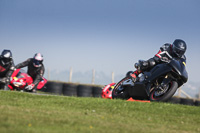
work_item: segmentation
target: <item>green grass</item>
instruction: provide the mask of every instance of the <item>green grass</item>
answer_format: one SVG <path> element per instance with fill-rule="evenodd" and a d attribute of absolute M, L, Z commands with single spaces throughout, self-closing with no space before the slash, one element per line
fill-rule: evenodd
<path fill-rule="evenodd" d="M 117 133 L 128 132 L 126 133 L 139 132 L 156 132 L 177 133 L 200 132 L 200 106 L 194 106 L 178 105 L 166 103 L 150 103 L 134 102 L 119 100 L 112 100 L 97 98 L 90 98 L 70 97 L 46 95 L 35 95 L 28 93 L 5 91 L 0 91 L 0 132 L 15 133 L 31 132 L 42 133 L 60 132 L 73 133 L 90 133 L 88 132 L 97 133 L 108 133 L 112 132 Z"/>

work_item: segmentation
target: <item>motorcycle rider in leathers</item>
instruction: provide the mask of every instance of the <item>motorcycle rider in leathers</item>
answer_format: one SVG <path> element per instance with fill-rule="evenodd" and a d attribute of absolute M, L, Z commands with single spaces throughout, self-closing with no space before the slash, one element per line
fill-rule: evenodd
<path fill-rule="evenodd" d="M 12 73 L 13 73 L 15 67 L 14 66 L 14 62 L 12 56 L 12 52 L 9 50 L 5 50 L 7 49 L 3 50 L 0 56 L 0 89 L 9 90 L 8 85 L 10 82 Z"/>
<path fill-rule="evenodd" d="M 164 61 L 168 61 L 170 56 L 173 57 L 180 58 L 185 64 L 186 66 L 186 56 L 184 54 L 186 51 L 187 47 L 186 42 L 180 39 L 176 39 L 173 43 L 174 44 L 167 43 L 162 46 L 159 51 L 154 57 L 149 59 L 146 61 L 140 61 L 137 63 L 135 63 L 135 67 L 137 70 L 133 72 L 134 71 L 130 71 L 125 75 L 129 77 L 133 80 L 134 83 L 137 79 L 137 77 L 142 71 L 146 71 L 149 70 L 154 67 L 154 66 L 163 62 Z M 170 55 L 168 56 L 166 56 L 168 53 Z"/>
<path fill-rule="evenodd" d="M 37 88 L 37 86 L 42 79 L 42 78 L 44 74 L 45 69 L 43 63 L 43 57 L 40 53 L 36 53 L 33 58 L 30 58 L 23 62 L 18 64 L 18 65 L 15 66 L 16 69 L 22 68 L 27 66 L 28 67 L 27 72 L 32 78 L 33 79 L 33 83 L 25 87 L 26 90 L 36 92 Z"/>

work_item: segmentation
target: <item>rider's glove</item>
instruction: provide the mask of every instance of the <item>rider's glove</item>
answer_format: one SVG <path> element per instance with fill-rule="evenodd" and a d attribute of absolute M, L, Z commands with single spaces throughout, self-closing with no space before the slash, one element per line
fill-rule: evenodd
<path fill-rule="evenodd" d="M 169 62 L 169 59 L 166 57 L 161 57 L 161 61 L 165 62 Z"/>
<path fill-rule="evenodd" d="M 139 59 L 138 63 L 134 63 L 136 64 L 134 65 L 137 70 L 140 71 L 146 70 L 148 67 L 148 61 L 140 60 Z"/>
<path fill-rule="evenodd" d="M 5 77 L 4 78 L 0 78 L 0 82 L 6 84 L 10 82 L 11 80 L 10 76 L 9 78 Z"/>
<path fill-rule="evenodd" d="M 35 85 L 33 84 L 31 84 L 27 86 L 24 88 L 27 90 L 32 90 L 33 89 Z"/>

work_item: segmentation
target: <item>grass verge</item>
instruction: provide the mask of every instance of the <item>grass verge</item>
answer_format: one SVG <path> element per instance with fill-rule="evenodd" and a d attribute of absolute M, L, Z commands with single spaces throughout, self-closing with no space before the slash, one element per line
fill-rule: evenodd
<path fill-rule="evenodd" d="M 65 132 L 75 133 L 79 132 L 84 133 L 93 132 L 97 133 L 108 132 L 113 132 L 117 133 L 126 132 L 168 132 L 172 133 L 179 132 L 200 132 L 200 107 L 198 106 L 174 105 L 176 104 L 151 102 L 151 103 L 134 102 L 119 100 L 112 100 L 97 98 L 66 97 L 66 96 L 38 95 L 28 93 L 5 91 L 0 91 L 0 132 L 2 133 L 6 132 L 11 133 L 20 132 L 36 132 L 38 133 Z"/>

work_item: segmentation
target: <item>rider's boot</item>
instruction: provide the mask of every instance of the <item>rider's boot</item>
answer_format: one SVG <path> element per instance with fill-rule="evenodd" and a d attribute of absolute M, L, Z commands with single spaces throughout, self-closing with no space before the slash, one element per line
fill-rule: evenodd
<path fill-rule="evenodd" d="M 37 93 L 37 90 L 35 86 L 32 91 L 33 93 Z"/>

